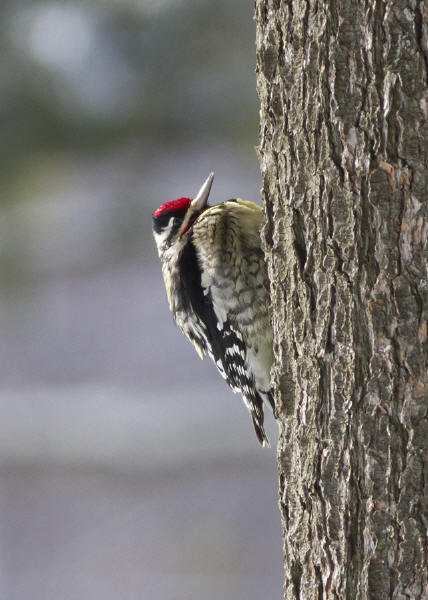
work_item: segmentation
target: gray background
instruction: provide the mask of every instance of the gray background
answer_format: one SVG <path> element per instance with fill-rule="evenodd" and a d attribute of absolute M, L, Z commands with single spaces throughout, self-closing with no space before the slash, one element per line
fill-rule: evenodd
<path fill-rule="evenodd" d="M 101 0 L 82 2 L 23 2 L 15 0 L 0 5 L 0 114 L 2 135 L 0 150 L 0 405 L 0 598 L 10 600 L 108 599 L 272 599 L 281 597 L 282 577 L 275 452 L 259 448 L 246 410 L 239 396 L 232 394 L 209 361 L 202 361 L 174 326 L 168 309 L 151 232 L 151 210 L 173 197 L 192 196 L 212 169 L 217 173 L 212 195 L 215 202 L 238 196 L 259 202 L 259 170 L 256 155 L 258 107 L 254 72 L 255 56 L 251 2 Z M 268 414 L 268 432 L 275 449 L 276 425 Z"/>

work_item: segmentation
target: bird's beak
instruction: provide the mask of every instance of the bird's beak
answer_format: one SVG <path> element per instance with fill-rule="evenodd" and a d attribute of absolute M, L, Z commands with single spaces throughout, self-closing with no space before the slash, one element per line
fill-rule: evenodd
<path fill-rule="evenodd" d="M 196 197 L 193 199 L 187 212 L 180 231 L 180 235 L 186 232 L 190 223 L 193 217 L 194 221 L 194 215 L 198 215 L 205 207 L 207 203 L 210 191 L 214 177 L 214 173 L 212 171 L 199 191 Z"/>
<path fill-rule="evenodd" d="M 193 200 L 191 204 L 192 212 L 199 212 L 204 208 L 207 203 L 212 184 L 214 177 L 214 172 L 211 172 L 199 191 L 197 195 Z"/>

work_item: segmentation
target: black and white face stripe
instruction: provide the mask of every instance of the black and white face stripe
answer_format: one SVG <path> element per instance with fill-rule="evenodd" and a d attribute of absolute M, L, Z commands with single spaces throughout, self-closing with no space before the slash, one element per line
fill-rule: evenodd
<path fill-rule="evenodd" d="M 182 197 L 165 203 L 157 208 L 153 214 L 153 230 L 155 239 L 161 259 L 164 252 L 178 240 L 181 234 L 185 232 L 193 223 L 201 212 L 207 208 L 207 203 L 214 176 L 211 172 L 195 198 Z"/>
<path fill-rule="evenodd" d="M 174 241 L 178 234 L 184 219 L 186 211 L 167 211 L 156 218 L 153 218 L 153 230 L 156 243 L 158 248 Z"/>
<path fill-rule="evenodd" d="M 166 211 L 157 217 L 153 217 L 153 229 L 155 233 L 160 233 L 165 230 L 172 231 L 173 227 L 178 228 L 178 227 L 184 219 L 185 211 Z"/>

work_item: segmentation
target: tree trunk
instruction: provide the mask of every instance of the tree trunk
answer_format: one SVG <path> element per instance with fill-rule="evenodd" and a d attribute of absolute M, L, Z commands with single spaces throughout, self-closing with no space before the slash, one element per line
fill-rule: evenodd
<path fill-rule="evenodd" d="M 428 519 L 427 323 L 428 303 L 427 255 L 428 141 L 428 5 L 414 0 L 348 0 L 324 2 L 313 0 L 256 0 L 258 89 L 261 102 L 260 152 L 266 220 L 263 234 L 272 292 L 275 362 L 273 371 L 280 426 L 278 451 L 280 507 L 282 516 L 286 599 L 428 599 L 427 533 Z"/>

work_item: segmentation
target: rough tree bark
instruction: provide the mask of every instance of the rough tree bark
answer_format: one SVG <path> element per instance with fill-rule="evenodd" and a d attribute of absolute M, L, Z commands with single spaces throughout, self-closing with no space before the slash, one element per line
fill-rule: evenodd
<path fill-rule="evenodd" d="M 428 441 L 427 400 L 427 323 L 428 301 L 427 259 L 428 137 L 428 4 L 414 0 L 281 0 L 256 0 L 258 90 L 261 103 L 260 153 L 266 221 L 263 235 L 271 282 L 275 354 L 274 377 L 280 424 L 278 458 L 284 547 L 285 599 L 387 599 L 428 599 L 427 531 Z"/>

